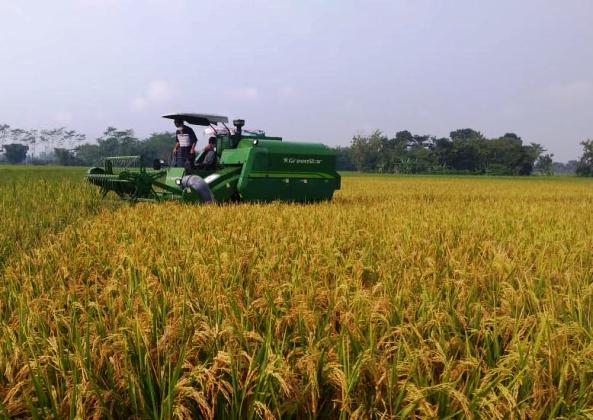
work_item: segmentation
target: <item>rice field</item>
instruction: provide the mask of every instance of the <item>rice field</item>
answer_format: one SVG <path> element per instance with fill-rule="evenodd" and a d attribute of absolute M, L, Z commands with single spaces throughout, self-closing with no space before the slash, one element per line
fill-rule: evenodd
<path fill-rule="evenodd" d="M 0 416 L 22 418 L 472 418 L 593 418 L 593 181 L 573 178 L 343 177 L 343 186 L 332 202 L 312 205 L 248 204 L 193 206 L 168 203 L 128 205 L 103 199 L 81 180 L 81 170 L 0 167 Z"/>

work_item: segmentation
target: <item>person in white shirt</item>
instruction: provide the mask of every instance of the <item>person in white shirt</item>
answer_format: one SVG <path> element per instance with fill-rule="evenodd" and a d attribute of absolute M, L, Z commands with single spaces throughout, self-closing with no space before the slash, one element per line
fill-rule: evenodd
<path fill-rule="evenodd" d="M 173 150 L 175 157 L 175 166 L 180 167 L 193 167 L 193 161 L 195 158 L 195 150 L 197 142 L 197 138 L 193 129 L 185 125 L 183 119 L 175 119 L 174 123 L 176 127 L 176 143 Z"/>

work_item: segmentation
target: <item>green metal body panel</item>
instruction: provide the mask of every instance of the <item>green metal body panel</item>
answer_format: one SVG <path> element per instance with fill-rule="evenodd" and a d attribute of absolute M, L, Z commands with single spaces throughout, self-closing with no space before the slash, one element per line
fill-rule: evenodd
<path fill-rule="evenodd" d="M 246 147 L 241 145 L 245 141 L 241 141 L 238 147 L 233 149 L 225 149 L 222 153 L 220 159 L 220 164 L 223 166 L 238 165 L 242 165 L 245 163 L 251 152 L 251 148 Z"/>
<path fill-rule="evenodd" d="M 237 192 L 237 184 L 241 170 L 240 165 L 235 167 L 225 167 L 215 172 L 204 178 L 217 202 L 223 202 L 231 200 L 238 199 Z"/>
<path fill-rule="evenodd" d="M 184 168 L 177 167 L 155 170 L 145 168 L 140 157 L 118 157 L 105 159 L 104 168 L 95 167 L 88 170 L 87 180 L 101 188 L 103 192 L 114 191 L 121 197 L 133 200 L 177 200 L 185 202 L 199 202 L 203 201 L 200 195 L 189 187 L 183 188 L 180 181 L 189 175 L 197 175 L 204 181 L 216 203 L 232 200 L 253 201 L 272 201 L 277 200 L 303 202 L 326 200 L 331 199 L 335 190 L 340 189 L 341 183 L 340 175 L 336 171 L 336 153 L 324 145 L 317 143 L 307 143 L 285 142 L 279 137 L 268 137 L 261 135 L 245 135 L 240 137 L 236 135 L 218 134 L 216 139 L 218 163 L 215 169 L 194 169 L 189 172 Z M 117 168 L 123 162 L 127 165 L 132 161 L 137 163 L 137 167 Z"/>
<path fill-rule="evenodd" d="M 275 140 L 242 140 L 239 146 L 249 151 L 240 176 L 237 188 L 240 197 L 247 201 L 264 201 L 281 200 L 303 202 L 331 199 L 335 190 L 340 188 L 340 177 L 335 168 L 335 152 L 321 144 L 282 142 Z"/>
<path fill-rule="evenodd" d="M 166 172 L 166 175 L 164 181 L 165 184 L 170 187 L 179 189 L 179 188 L 176 184 L 176 180 L 182 178 L 184 174 L 184 168 L 172 167 L 173 168 L 169 168 Z"/>

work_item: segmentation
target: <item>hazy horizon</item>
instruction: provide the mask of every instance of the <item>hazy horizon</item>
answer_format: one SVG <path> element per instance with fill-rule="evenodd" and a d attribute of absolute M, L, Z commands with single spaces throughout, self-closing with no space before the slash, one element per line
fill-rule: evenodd
<path fill-rule="evenodd" d="M 46 128 L 66 126 L 86 134 L 90 140 L 99 136 L 107 126 L 134 129 L 139 136 L 172 129 L 171 121 L 160 118 L 161 113 L 177 111 L 216 113 L 246 119 L 248 126 L 290 139 L 325 142 L 330 145 L 348 145 L 353 135 L 381 129 L 389 137 L 402 130 L 441 137 L 458 128 L 473 128 L 492 138 L 514 131 L 526 141 L 540 143 L 555 155 L 556 162 L 576 159 L 581 153 L 580 141 L 593 137 L 593 2 L 586 0 L 559 2 L 550 0 L 454 2 L 421 0 L 389 1 L 250 1 L 228 0 L 197 5 L 189 0 L 148 0 L 140 4 L 129 0 L 66 0 L 55 2 L 32 0 L 24 4 L 6 2 L 0 5 L 0 75 L 0 122 L 21 128 Z"/>

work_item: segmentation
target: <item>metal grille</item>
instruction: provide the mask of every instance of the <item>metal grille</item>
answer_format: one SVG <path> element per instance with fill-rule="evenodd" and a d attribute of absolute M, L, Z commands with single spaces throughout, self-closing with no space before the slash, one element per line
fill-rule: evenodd
<path fill-rule="evenodd" d="M 104 159 L 104 165 L 106 174 L 112 174 L 119 173 L 125 171 L 139 171 L 143 168 L 142 159 L 138 156 L 121 156 L 117 157 L 109 157 Z"/>

